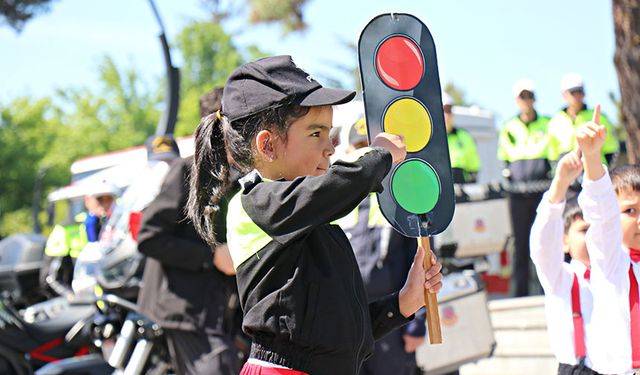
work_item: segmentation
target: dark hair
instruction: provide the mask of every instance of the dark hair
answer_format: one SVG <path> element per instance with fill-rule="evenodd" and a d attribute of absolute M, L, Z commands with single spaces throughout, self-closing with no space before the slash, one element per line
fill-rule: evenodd
<path fill-rule="evenodd" d="M 200 116 L 205 117 L 211 114 L 216 112 L 221 109 L 221 103 L 223 92 L 223 88 L 219 87 L 213 89 L 210 93 L 204 95 L 199 98 Z"/>
<path fill-rule="evenodd" d="M 230 184 L 229 177 L 229 171 L 232 166 L 244 174 L 252 170 L 255 162 L 255 154 L 251 143 L 259 131 L 267 129 L 286 139 L 287 130 L 294 121 L 308 113 L 310 107 L 303 107 L 293 104 L 285 104 L 280 106 L 262 111 L 256 114 L 230 122 L 225 116 L 214 113 L 203 118 L 195 131 L 195 150 L 190 181 L 190 188 L 187 206 L 187 215 L 194 225 L 200 236 L 213 248 L 217 245 L 214 221 L 215 215 L 219 210 L 218 203 Z"/>
<path fill-rule="evenodd" d="M 563 214 L 564 228 L 564 234 L 568 233 L 569 229 L 574 222 L 579 219 L 583 219 L 583 214 L 582 210 L 578 204 L 577 200 L 578 199 L 574 198 L 567 201 L 564 210 Z"/>
<path fill-rule="evenodd" d="M 616 167 L 610 173 L 610 175 L 616 194 L 620 194 L 621 192 L 631 190 L 631 191 L 640 192 L 640 164 L 630 164 Z"/>

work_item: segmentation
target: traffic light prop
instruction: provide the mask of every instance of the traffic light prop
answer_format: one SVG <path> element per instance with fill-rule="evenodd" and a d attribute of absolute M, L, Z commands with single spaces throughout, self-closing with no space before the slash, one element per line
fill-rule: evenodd
<path fill-rule="evenodd" d="M 428 270 L 431 266 L 431 251 L 429 237 L 442 232 L 451 223 L 455 202 L 447 139 L 434 41 L 427 27 L 418 19 L 410 14 L 394 13 L 376 16 L 362 31 L 358 46 L 360 68 L 363 90 L 367 128 L 370 142 L 380 131 L 403 136 L 407 149 L 407 158 L 394 166 L 383 182 L 384 191 L 378 195 L 381 211 L 392 226 L 404 235 L 418 238 L 418 243 L 426 252 L 424 268 Z M 436 295 L 425 290 L 425 300 L 430 343 L 442 343 Z"/>

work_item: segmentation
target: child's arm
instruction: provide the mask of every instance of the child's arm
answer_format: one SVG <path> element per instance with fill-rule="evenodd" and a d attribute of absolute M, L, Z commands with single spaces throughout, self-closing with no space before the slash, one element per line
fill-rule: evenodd
<path fill-rule="evenodd" d="M 553 294 L 560 289 L 562 283 L 563 259 L 563 237 L 564 231 L 563 212 L 565 205 L 565 196 L 569 187 L 582 170 L 582 165 L 578 153 L 574 151 L 567 154 L 560 159 L 554 178 L 549 189 L 544 195 L 537 209 L 537 214 L 531 230 L 530 241 L 531 258 L 534 264 L 542 286 L 547 294 Z"/>
<path fill-rule="evenodd" d="M 348 214 L 371 192 L 382 192 L 381 182 L 390 170 L 393 162 L 400 162 L 406 155 L 406 150 L 400 137 L 381 132 L 372 143 L 371 148 L 360 149 L 352 154 L 355 160 L 351 161 L 338 160 L 323 175 L 316 177 L 299 177 L 292 181 L 281 181 L 260 183 L 242 195 L 243 206 L 250 217 L 264 232 L 280 243 L 284 243 L 296 238 L 313 227 L 331 222 Z M 250 199 L 251 204 L 245 204 L 245 199 Z"/>
<path fill-rule="evenodd" d="M 598 104 L 595 110 L 593 120 L 580 126 L 576 132 L 576 138 L 583 156 L 583 161 L 585 172 L 582 191 L 579 197 L 579 203 L 583 211 L 584 218 L 590 225 L 586 239 L 592 268 L 601 270 L 607 279 L 627 277 L 628 261 L 625 261 L 624 253 L 620 251 L 622 244 L 622 229 L 619 217 L 620 213 L 612 183 L 601 161 L 601 150 L 606 137 L 605 127 L 599 124 L 599 114 L 600 108 Z"/>

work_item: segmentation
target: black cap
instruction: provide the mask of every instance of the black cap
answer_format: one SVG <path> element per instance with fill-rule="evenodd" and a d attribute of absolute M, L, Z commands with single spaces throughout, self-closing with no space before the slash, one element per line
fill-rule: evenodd
<path fill-rule="evenodd" d="M 179 149 L 177 143 L 172 135 L 163 135 L 161 136 L 152 136 L 148 138 L 146 142 L 147 156 L 148 160 L 171 160 L 180 156 Z"/>
<path fill-rule="evenodd" d="M 234 70 L 228 78 L 224 88 L 222 103 L 222 113 L 231 121 L 238 120 L 265 110 L 290 103 L 306 106 L 317 106 L 342 104 L 348 102 L 354 98 L 356 92 L 338 89 L 324 88 L 307 73 L 295 65 L 291 56 L 273 56 L 244 64 Z"/>

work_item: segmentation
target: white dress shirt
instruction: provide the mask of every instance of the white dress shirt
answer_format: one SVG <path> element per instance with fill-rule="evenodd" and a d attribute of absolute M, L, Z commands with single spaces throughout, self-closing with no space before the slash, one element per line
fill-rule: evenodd
<path fill-rule="evenodd" d="M 594 306 L 591 322 L 594 329 L 593 338 L 595 348 L 590 354 L 594 370 L 601 373 L 612 374 L 632 373 L 629 300 L 629 289 L 630 285 L 628 273 L 631 262 L 628 251 L 622 244 L 622 229 L 620 219 L 620 212 L 613 186 L 607 171 L 603 177 L 595 181 L 590 181 L 585 177 L 582 184 L 583 189 L 578 198 L 585 219 L 590 225 L 586 238 L 591 264 L 591 289 L 594 300 Z M 634 263 L 633 268 L 636 279 L 640 280 L 640 266 Z"/>
<path fill-rule="evenodd" d="M 532 260 L 536 268 L 537 274 L 545 293 L 545 309 L 548 334 L 551 346 L 557 360 L 561 363 L 572 365 L 578 364 L 575 352 L 571 289 L 573 284 L 574 274 L 577 274 L 580 293 L 580 302 L 584 325 L 586 354 L 585 365 L 592 368 L 591 354 L 595 349 L 592 339 L 593 335 L 591 321 L 593 302 L 589 281 L 584 278 L 587 267 L 579 261 L 573 260 L 569 263 L 564 262 L 563 243 L 564 226 L 563 217 L 565 202 L 553 204 L 549 202 L 548 193 L 545 193 L 537 209 L 537 214 L 531 230 L 530 241 L 530 252 Z"/>

